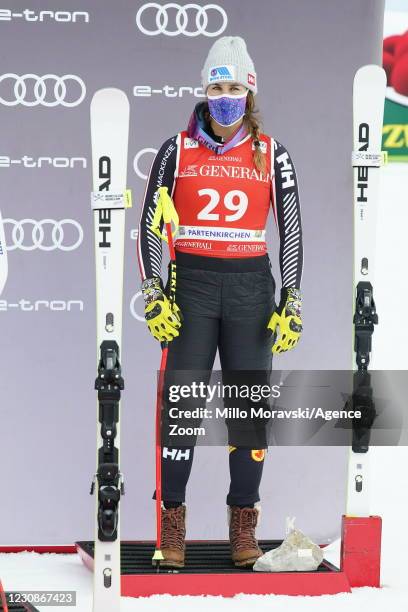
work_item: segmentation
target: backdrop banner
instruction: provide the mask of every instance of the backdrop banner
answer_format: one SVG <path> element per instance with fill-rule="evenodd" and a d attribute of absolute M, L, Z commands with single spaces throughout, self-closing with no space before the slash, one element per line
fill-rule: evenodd
<path fill-rule="evenodd" d="M 0 76 L 0 147 L 1 211 L 4 218 L 9 274 L 0 302 L 2 339 L 0 421 L 3 463 L 1 544 L 60 544 L 93 537 L 94 500 L 87 494 L 95 468 L 96 370 L 95 276 L 92 214 L 89 202 L 91 187 L 89 104 L 95 90 L 109 86 L 125 90 L 131 105 L 128 187 L 133 190 L 133 208 L 127 214 L 122 364 L 126 387 L 122 397 L 122 467 L 128 487 L 120 509 L 123 539 L 152 538 L 155 532 L 154 489 L 154 414 L 157 370 L 160 362 L 160 348 L 145 327 L 136 252 L 137 229 L 146 180 L 155 153 L 165 140 L 185 128 L 194 105 L 204 97 L 199 77 L 209 48 L 219 35 L 243 35 L 257 70 L 259 91 L 257 101 L 265 132 L 286 145 L 297 167 L 303 218 L 305 255 L 303 286 L 305 332 L 296 350 L 274 360 L 278 369 L 350 369 L 352 362 L 352 168 L 352 84 L 355 71 L 365 63 L 381 63 L 383 0 L 307 0 L 261 0 L 239 4 L 234 0 L 220 0 L 213 3 L 153 3 L 136 0 L 14 0 L 0 10 L 1 59 Z M 280 447 L 269 449 L 262 486 L 263 519 L 259 531 L 260 537 L 283 538 L 286 516 L 296 516 L 297 526 L 322 543 L 337 536 L 345 503 L 346 449 L 342 447 Z M 196 454 L 188 494 L 188 538 L 227 538 L 225 502 L 229 480 L 227 448 L 199 447 Z M 273 269 L 279 289 L 278 238 L 271 214 L 267 235 Z"/>

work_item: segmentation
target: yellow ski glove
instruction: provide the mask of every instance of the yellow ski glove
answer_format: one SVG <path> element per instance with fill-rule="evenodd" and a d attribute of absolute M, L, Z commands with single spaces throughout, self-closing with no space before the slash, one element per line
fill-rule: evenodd
<path fill-rule="evenodd" d="M 272 333 L 277 334 L 272 350 L 273 353 L 281 353 L 293 349 L 298 343 L 302 331 L 301 306 L 301 297 L 300 290 L 293 288 L 287 288 L 283 287 L 281 291 L 281 300 L 279 305 L 273 314 L 269 322 L 267 327 L 272 330 Z"/>
<path fill-rule="evenodd" d="M 142 284 L 142 291 L 145 302 L 145 318 L 149 329 L 154 338 L 161 342 L 165 341 L 169 342 L 179 335 L 182 320 L 181 311 L 175 303 L 171 304 L 169 300 L 163 291 L 161 279 L 157 276 L 146 280 Z"/>

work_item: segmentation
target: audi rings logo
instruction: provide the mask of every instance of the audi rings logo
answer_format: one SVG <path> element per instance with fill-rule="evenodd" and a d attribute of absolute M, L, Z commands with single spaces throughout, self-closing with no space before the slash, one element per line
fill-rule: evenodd
<path fill-rule="evenodd" d="M 32 107 L 40 105 L 48 107 L 53 107 L 60 105 L 67 107 L 72 107 L 77 106 L 84 100 L 86 93 L 86 87 L 84 82 L 79 76 L 71 74 L 60 76 L 53 74 L 47 74 L 40 76 L 30 73 L 19 75 L 12 73 L 7 73 L 0 76 L 0 104 L 12 107 L 20 104 L 27 107 Z"/>
<path fill-rule="evenodd" d="M 65 219 L 58 221 L 51 219 L 44 219 L 40 221 L 26 218 L 19 221 L 9 218 L 3 219 L 4 227 L 11 226 L 11 240 L 6 236 L 7 251 L 18 249 L 26 251 L 31 251 L 37 249 L 45 251 L 50 251 L 58 249 L 64 251 L 72 251 L 80 246 L 83 240 L 83 230 L 80 224 L 76 221 L 72 219 Z M 68 239 L 66 235 L 70 225 L 69 235 L 73 234 L 73 239 Z M 49 230 L 47 239 L 45 229 L 48 225 Z"/>
<path fill-rule="evenodd" d="M 151 36 L 162 34 L 169 36 L 176 36 L 182 34 L 189 37 L 194 37 L 201 34 L 208 37 L 215 37 L 221 34 L 226 28 L 228 22 L 228 18 L 224 9 L 220 6 L 216 4 L 209 4 L 202 6 L 192 3 L 181 5 L 174 3 L 167 3 L 163 5 L 154 2 L 150 2 L 141 6 L 137 12 L 136 17 L 136 23 L 140 31 L 145 34 Z M 169 21 L 169 13 L 175 8 L 175 21 L 172 28 L 168 29 Z M 212 28 L 209 27 L 210 16 L 211 14 L 211 22 L 216 21 Z M 151 17 L 151 12 L 155 12 L 155 22 Z M 189 25 L 191 17 L 194 24 Z M 149 18 L 151 27 L 149 28 Z M 213 28 L 218 26 L 218 30 Z"/>
<path fill-rule="evenodd" d="M 141 290 L 132 296 L 130 303 L 130 310 L 131 316 L 140 322 L 144 323 L 145 321 L 144 310 L 143 312 L 144 307 L 144 303 Z M 136 311 L 139 310 L 140 314 Z"/>
<path fill-rule="evenodd" d="M 147 173 L 143 171 L 140 167 L 140 158 L 146 154 L 152 155 L 153 159 L 157 153 L 157 149 L 151 148 L 142 149 L 135 155 L 133 163 L 134 170 L 138 177 L 144 180 L 148 179 L 149 168 L 150 166 L 147 167 Z M 149 160 L 151 166 L 152 161 L 153 160 Z"/>

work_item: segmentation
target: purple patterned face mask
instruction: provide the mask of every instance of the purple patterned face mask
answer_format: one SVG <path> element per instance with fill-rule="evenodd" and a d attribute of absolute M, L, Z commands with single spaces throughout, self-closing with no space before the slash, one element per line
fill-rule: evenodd
<path fill-rule="evenodd" d="M 242 95 L 233 95 L 223 94 L 215 96 L 207 95 L 210 115 L 217 123 L 224 127 L 231 126 L 238 122 L 244 116 L 246 105 L 246 99 L 248 91 L 247 91 Z"/>
<path fill-rule="evenodd" d="M 220 142 L 214 139 L 208 132 L 208 128 L 206 120 L 204 116 L 205 111 L 208 110 L 208 102 L 198 102 L 189 120 L 187 131 L 190 138 L 196 140 L 203 145 L 211 149 L 218 155 L 224 154 L 235 146 L 240 141 L 247 136 L 247 128 L 243 123 L 234 134 L 227 142 Z"/>

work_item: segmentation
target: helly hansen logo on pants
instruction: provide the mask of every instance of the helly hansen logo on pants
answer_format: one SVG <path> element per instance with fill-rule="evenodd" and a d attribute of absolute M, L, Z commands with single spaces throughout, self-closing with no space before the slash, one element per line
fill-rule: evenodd
<path fill-rule="evenodd" d="M 163 447 L 163 451 L 162 455 L 164 459 L 169 459 L 174 461 L 189 460 L 190 456 L 190 449 L 185 449 L 183 450 L 174 448 L 170 449 L 167 447 Z"/>

